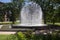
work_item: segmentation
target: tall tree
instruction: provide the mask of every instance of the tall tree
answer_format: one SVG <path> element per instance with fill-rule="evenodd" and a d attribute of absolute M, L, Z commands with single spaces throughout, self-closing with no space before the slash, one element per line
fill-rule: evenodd
<path fill-rule="evenodd" d="M 12 15 L 11 17 L 14 17 L 12 18 L 14 23 L 14 19 L 18 19 L 22 6 L 22 5 L 23 4 L 24 0 L 14 0 L 12 1 L 12 5 L 11 8 L 12 9 L 11 12 L 13 13 L 11 14 Z M 13 18 L 15 18 L 13 19 Z M 18 16 L 17 16 L 18 15 Z"/>
<path fill-rule="evenodd" d="M 57 9 L 60 4 L 60 0 L 30 0 L 36 2 L 37 3 L 41 6 L 44 16 L 44 22 L 45 24 L 47 20 L 48 22 L 48 20 L 52 22 L 53 22 L 53 25 L 56 21 L 56 19 L 55 19 L 58 12 L 57 13 Z M 58 18 L 59 18 L 59 17 L 58 16 Z"/>

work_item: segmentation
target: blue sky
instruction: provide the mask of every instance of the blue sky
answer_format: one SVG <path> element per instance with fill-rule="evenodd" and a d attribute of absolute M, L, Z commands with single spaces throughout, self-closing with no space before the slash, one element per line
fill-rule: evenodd
<path fill-rule="evenodd" d="M 0 2 L 2 2 L 7 3 L 12 1 L 10 0 L 0 0 Z"/>

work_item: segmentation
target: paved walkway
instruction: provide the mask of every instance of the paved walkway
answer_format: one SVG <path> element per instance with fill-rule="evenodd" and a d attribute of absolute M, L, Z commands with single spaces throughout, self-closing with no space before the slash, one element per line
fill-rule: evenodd
<path fill-rule="evenodd" d="M 0 34 L 6 35 L 15 34 L 17 32 L 8 32 L 0 31 Z"/>

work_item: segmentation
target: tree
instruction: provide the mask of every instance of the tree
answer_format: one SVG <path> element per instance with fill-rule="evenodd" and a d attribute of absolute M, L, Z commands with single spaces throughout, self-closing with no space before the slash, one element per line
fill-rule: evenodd
<path fill-rule="evenodd" d="M 24 0 L 13 0 L 13 1 L 10 6 L 9 6 L 12 13 L 11 16 L 11 21 L 14 23 L 15 20 L 18 19 L 22 6 L 22 2 L 23 4 Z M 17 17 L 17 15 L 18 15 L 18 16 Z"/>
<path fill-rule="evenodd" d="M 60 4 L 60 0 L 30 0 L 33 1 L 40 5 L 42 9 L 44 16 L 44 22 L 45 24 L 48 20 L 54 24 L 56 21 L 57 23 L 56 18 L 60 19 L 58 18 L 60 17 L 55 16 L 58 14 L 59 15 L 57 11 L 57 9 Z"/>

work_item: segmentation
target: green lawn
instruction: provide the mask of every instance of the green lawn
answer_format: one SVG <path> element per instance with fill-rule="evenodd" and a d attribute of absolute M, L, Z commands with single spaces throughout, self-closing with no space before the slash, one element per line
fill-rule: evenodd
<path fill-rule="evenodd" d="M 0 22 L 0 24 L 12 24 L 12 22 Z M 21 22 L 15 22 L 15 24 L 19 24 Z"/>
<path fill-rule="evenodd" d="M 12 24 L 12 22 L 0 22 L 0 24 Z M 55 23 L 55 25 L 59 25 L 60 27 L 60 23 Z M 20 24 L 20 22 L 15 22 L 15 24 Z M 46 22 L 48 23 L 46 24 L 54 24 L 52 23 Z"/>
<path fill-rule="evenodd" d="M 0 40 L 7 40 L 7 37 L 10 35 L 0 35 Z"/>
<path fill-rule="evenodd" d="M 55 23 L 55 25 L 60 25 L 60 23 Z"/>
<path fill-rule="evenodd" d="M 0 33 L 0 40 L 18 40 L 18 38 L 14 35 L 13 34 L 9 35 L 1 35 Z"/>
<path fill-rule="evenodd" d="M 55 25 L 59 25 L 60 27 L 60 23 L 55 23 Z M 54 24 L 52 23 L 46 23 L 49 24 Z"/>

